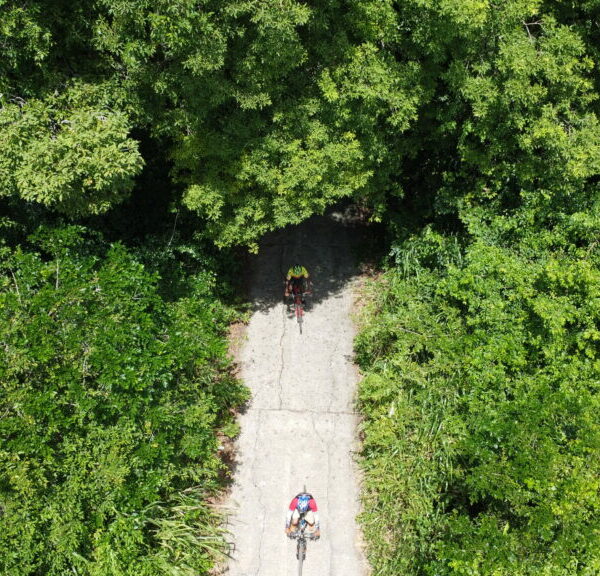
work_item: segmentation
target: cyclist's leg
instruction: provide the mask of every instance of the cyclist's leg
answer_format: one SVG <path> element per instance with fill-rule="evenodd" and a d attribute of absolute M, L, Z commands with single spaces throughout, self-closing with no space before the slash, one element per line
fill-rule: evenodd
<path fill-rule="evenodd" d="M 314 513 L 310 510 L 305 514 L 304 518 L 306 522 L 307 526 L 307 531 L 312 534 L 315 530 L 315 518 Z"/>
<path fill-rule="evenodd" d="M 306 292 L 308 292 L 308 279 L 304 277 L 302 277 L 300 287 L 301 285 L 302 299 L 303 304 L 306 304 L 305 295 Z"/>
<path fill-rule="evenodd" d="M 294 296 L 294 279 L 292 278 L 286 281 L 285 302 L 289 313 L 289 311 L 293 304 Z"/>

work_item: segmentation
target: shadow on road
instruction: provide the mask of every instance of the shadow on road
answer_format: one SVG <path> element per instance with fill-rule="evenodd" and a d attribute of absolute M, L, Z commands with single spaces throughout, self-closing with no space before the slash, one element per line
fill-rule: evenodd
<path fill-rule="evenodd" d="M 266 314 L 276 306 L 284 302 L 284 280 L 289 267 L 297 263 L 305 266 L 310 273 L 313 286 L 313 294 L 307 297 L 306 309 L 308 314 L 321 302 L 330 298 L 341 297 L 347 285 L 361 273 L 365 267 L 370 268 L 381 256 L 380 244 L 381 232 L 380 227 L 366 224 L 361 216 L 353 214 L 352 207 L 343 207 L 330 210 L 325 216 L 315 216 L 296 226 L 291 226 L 266 235 L 261 241 L 258 254 L 247 256 L 245 264 L 248 298 L 251 311 Z M 227 465 L 221 480 L 228 485 L 236 475 L 238 466 L 237 456 L 230 441 L 224 440 L 225 447 L 221 454 L 222 460 Z M 249 407 L 249 403 L 237 409 L 240 414 L 245 414 Z M 287 316 L 293 319 L 294 311 L 290 309 Z M 346 360 L 351 362 L 352 358 L 347 355 Z"/>
<path fill-rule="evenodd" d="M 279 303 L 283 303 L 284 281 L 289 267 L 298 264 L 305 266 L 310 274 L 314 293 L 307 299 L 307 310 L 324 300 L 340 294 L 347 283 L 359 274 L 366 263 L 372 264 L 373 256 L 360 249 L 366 243 L 377 244 L 375 239 L 381 232 L 374 226 L 365 224 L 362 217 L 353 212 L 352 206 L 330 210 L 325 216 L 315 216 L 296 226 L 291 226 L 266 235 L 260 243 L 259 253 L 248 258 L 247 265 L 247 275 L 251 286 L 249 297 L 252 311 L 267 311 Z"/>

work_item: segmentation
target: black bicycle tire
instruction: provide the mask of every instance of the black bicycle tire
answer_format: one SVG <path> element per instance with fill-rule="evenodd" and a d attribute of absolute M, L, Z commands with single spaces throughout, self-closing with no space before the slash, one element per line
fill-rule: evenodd
<path fill-rule="evenodd" d="M 303 564 L 305 558 L 306 552 L 306 539 L 302 538 L 298 540 L 297 552 L 298 566 L 298 576 L 302 576 L 302 572 Z"/>

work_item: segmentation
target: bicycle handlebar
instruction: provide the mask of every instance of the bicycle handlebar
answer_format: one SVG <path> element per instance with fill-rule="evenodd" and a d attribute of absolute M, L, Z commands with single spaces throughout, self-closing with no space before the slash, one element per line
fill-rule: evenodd
<path fill-rule="evenodd" d="M 301 537 L 303 537 L 306 539 L 311 540 L 315 540 L 321 537 L 319 536 L 318 538 L 315 534 L 303 532 L 304 533 L 293 532 L 295 533 L 291 533 L 287 536 L 291 539 L 297 539 Z"/>

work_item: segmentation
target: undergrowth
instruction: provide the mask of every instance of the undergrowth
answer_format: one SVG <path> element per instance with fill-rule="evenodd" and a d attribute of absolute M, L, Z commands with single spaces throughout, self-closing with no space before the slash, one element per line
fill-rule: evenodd
<path fill-rule="evenodd" d="M 374 575 L 390 575 L 591 576 L 600 572 L 599 490 L 600 482 L 599 367 L 600 277 L 597 252 L 581 249 L 548 251 L 533 259 L 529 250 L 488 245 L 480 240 L 458 255 L 454 240 L 434 236 L 429 232 L 395 247 L 388 270 L 366 288 L 370 303 L 365 309 L 355 351 L 364 376 L 360 386 L 359 403 L 364 415 L 362 465 L 365 473 L 363 525 Z M 432 244 L 440 253 L 434 262 L 429 255 Z"/>
<path fill-rule="evenodd" d="M 143 258 L 120 244 L 109 245 L 82 227 L 40 228 L 26 247 L 2 248 L 0 265 L 0 339 L 4 351 L 0 364 L 0 438 L 0 573 L 7 575 L 153 576 L 158 575 L 189 576 L 207 573 L 226 550 L 219 515 L 208 503 L 222 488 L 225 465 L 218 456 L 220 431 L 232 429 L 235 408 L 247 398 L 247 390 L 232 376 L 225 332 L 236 313 L 218 298 L 215 275 L 205 261 L 188 254 L 183 267 L 176 251 L 154 253 L 169 276 L 160 277 L 147 248 Z"/>

